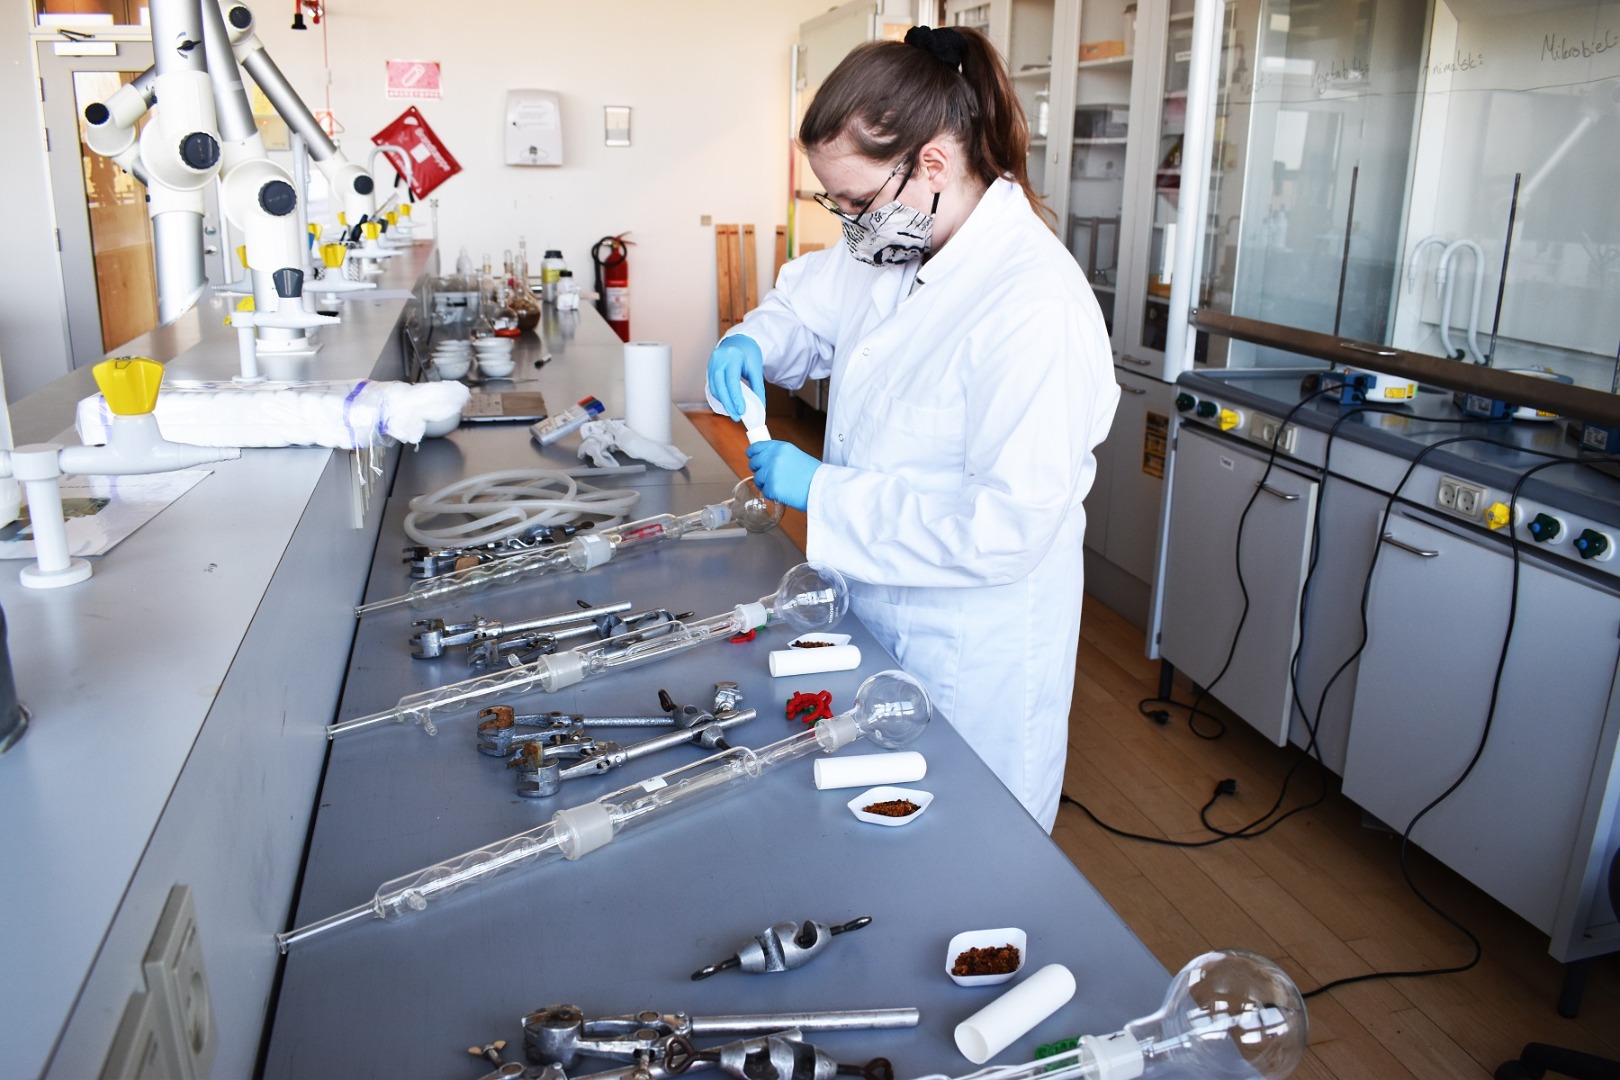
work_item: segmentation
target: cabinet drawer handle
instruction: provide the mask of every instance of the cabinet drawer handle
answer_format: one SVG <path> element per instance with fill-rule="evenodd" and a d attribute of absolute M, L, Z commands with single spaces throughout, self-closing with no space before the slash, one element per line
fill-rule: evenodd
<path fill-rule="evenodd" d="M 1147 393 L 1144 389 L 1121 385 L 1118 387 L 1122 393 L 1136 395 L 1144 395 Z"/>
<path fill-rule="evenodd" d="M 1442 553 L 1437 550 L 1423 549 L 1398 539 L 1392 533 L 1386 532 L 1381 536 L 1383 541 L 1422 558 L 1432 558 L 1437 557 Z"/>
<path fill-rule="evenodd" d="M 1142 367 L 1148 367 L 1152 366 L 1152 362 L 1127 354 L 1122 354 L 1121 359 L 1126 363 Z"/>
<path fill-rule="evenodd" d="M 1257 483 L 1257 487 L 1268 494 L 1287 502 L 1297 501 L 1302 497 L 1298 494 L 1294 493 L 1289 493 L 1282 491 L 1262 482 L 1263 483 Z"/>

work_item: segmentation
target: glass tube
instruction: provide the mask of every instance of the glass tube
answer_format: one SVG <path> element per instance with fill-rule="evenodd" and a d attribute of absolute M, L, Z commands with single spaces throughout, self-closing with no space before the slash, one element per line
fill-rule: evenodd
<path fill-rule="evenodd" d="M 530 579 L 570 565 L 567 548 L 563 545 L 495 559 L 446 574 L 414 583 L 406 594 L 361 605 L 355 609 L 357 617 L 374 611 L 405 604 L 419 610 L 434 608 L 462 596 L 486 590 L 492 587 Z"/>
<path fill-rule="evenodd" d="M 740 480 L 727 500 L 684 515 L 656 515 L 603 530 L 575 536 L 568 544 L 496 559 L 411 585 L 408 593 L 356 607 L 357 616 L 407 603 L 418 610 L 436 607 L 467 594 L 519 582 L 567 568 L 582 572 L 607 563 L 620 554 L 654 546 L 698 530 L 714 530 L 734 522 L 750 532 L 763 532 L 775 527 L 785 512 L 783 505 L 765 497 L 748 477 Z"/>
<path fill-rule="evenodd" d="M 605 673 L 649 662 L 764 625 L 784 622 L 799 633 L 833 628 L 848 611 L 848 587 L 841 575 L 832 568 L 803 563 L 786 572 L 775 594 L 697 622 L 659 624 L 657 636 L 628 642 L 622 638 L 593 642 L 510 668 L 402 697 L 394 708 L 328 726 L 329 739 L 389 723 L 413 723 L 429 734 L 437 734 L 435 718 L 498 697 L 514 696 L 535 690 L 552 692 Z"/>
<path fill-rule="evenodd" d="M 424 910 L 459 889 L 487 881 L 510 870 L 551 861 L 560 856 L 574 861 L 634 828 L 641 828 L 734 792 L 781 765 L 819 751 L 831 753 L 865 736 L 889 750 L 911 743 L 925 730 L 932 714 L 928 694 L 919 682 L 902 671 L 890 670 L 873 675 L 860 684 L 852 709 L 758 750 L 736 747 L 628 786 L 593 801 L 557 812 L 547 824 L 452 858 L 382 885 L 369 903 L 276 936 L 282 953 L 294 944 L 349 924 L 372 919 L 395 919 Z"/>

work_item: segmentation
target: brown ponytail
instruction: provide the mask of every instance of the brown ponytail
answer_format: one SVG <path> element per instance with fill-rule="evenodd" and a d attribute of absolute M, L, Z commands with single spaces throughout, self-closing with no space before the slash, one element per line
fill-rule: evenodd
<path fill-rule="evenodd" d="M 1028 124 L 999 54 L 984 34 L 972 29 L 915 27 L 907 34 L 907 42 L 881 41 L 862 44 L 848 54 L 821 85 L 801 124 L 798 141 L 808 150 L 847 136 L 858 153 L 876 162 L 890 162 L 910 154 L 938 136 L 951 135 L 965 150 L 969 171 L 986 185 L 1003 175 L 1018 183 L 1036 212 L 1051 217 L 1027 176 Z"/>

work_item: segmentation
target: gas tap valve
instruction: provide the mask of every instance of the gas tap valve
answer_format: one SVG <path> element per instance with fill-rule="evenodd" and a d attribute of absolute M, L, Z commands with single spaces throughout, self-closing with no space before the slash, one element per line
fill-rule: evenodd
<path fill-rule="evenodd" d="M 798 923 L 789 920 L 775 923 L 741 948 L 734 956 L 694 972 L 690 978 L 696 982 L 725 970 L 735 969 L 750 973 L 765 973 L 785 971 L 801 966 L 824 950 L 834 936 L 865 927 L 872 922 L 871 916 L 862 916 L 841 925 L 831 926 L 811 920 Z"/>

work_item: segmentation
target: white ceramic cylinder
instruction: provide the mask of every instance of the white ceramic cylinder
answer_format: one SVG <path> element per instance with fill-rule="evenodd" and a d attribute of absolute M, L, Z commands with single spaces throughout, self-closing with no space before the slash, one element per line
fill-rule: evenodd
<path fill-rule="evenodd" d="M 658 443 L 668 444 L 672 442 L 671 410 L 671 347 L 667 343 L 651 342 L 630 342 L 624 346 L 625 422 L 635 432 Z"/>
<path fill-rule="evenodd" d="M 822 790 L 860 786 L 872 786 L 913 782 L 924 778 L 927 768 L 926 759 L 917 751 L 900 751 L 847 757 L 818 757 L 813 764 L 815 787 Z"/>
<path fill-rule="evenodd" d="M 823 646 L 811 648 L 791 648 L 771 651 L 768 655 L 768 664 L 771 675 L 775 677 L 794 676 L 855 669 L 861 665 L 861 655 L 858 646 L 846 645 Z"/>
<path fill-rule="evenodd" d="M 1072 973 L 1061 964 L 1052 964 L 1042 968 L 957 1026 L 954 1035 L 957 1048 L 974 1064 L 984 1064 L 1056 1011 L 1074 996 L 1076 985 Z"/>

